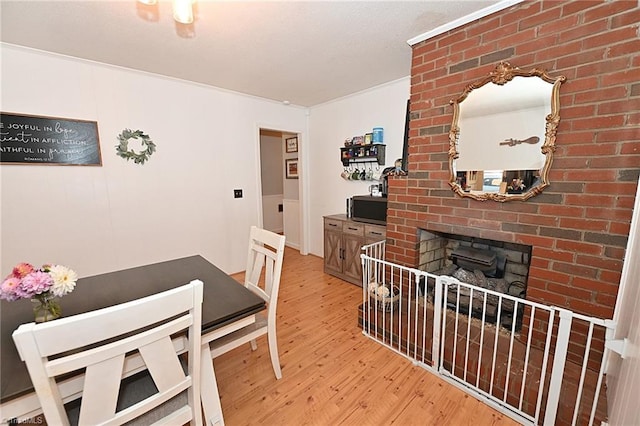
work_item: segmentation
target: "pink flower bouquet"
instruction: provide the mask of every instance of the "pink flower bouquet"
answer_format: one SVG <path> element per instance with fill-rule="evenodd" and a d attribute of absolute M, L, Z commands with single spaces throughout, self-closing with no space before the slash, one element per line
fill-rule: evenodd
<path fill-rule="evenodd" d="M 27 263 L 20 263 L 14 267 L 11 274 L 6 277 L 0 286 L 0 298 L 9 301 L 14 301 L 20 299 L 31 299 L 37 301 L 38 305 L 34 310 L 39 309 L 36 313 L 36 320 L 38 320 L 38 311 L 45 311 L 44 321 L 60 316 L 60 308 L 54 297 L 61 297 L 73 291 L 78 278 L 76 272 L 67 267 L 60 265 L 44 265 L 38 269 Z"/>

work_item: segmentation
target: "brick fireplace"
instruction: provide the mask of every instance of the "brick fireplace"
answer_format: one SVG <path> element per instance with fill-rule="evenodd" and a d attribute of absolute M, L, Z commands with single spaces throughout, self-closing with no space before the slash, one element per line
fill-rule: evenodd
<path fill-rule="evenodd" d="M 640 20 L 640 9 L 635 1 L 527 1 L 414 45 L 412 64 L 408 177 L 390 177 L 386 256 L 389 261 L 416 268 L 421 262 L 420 249 L 424 231 L 497 241 L 531 248 L 526 290 L 526 299 L 567 308 L 579 313 L 605 318 L 612 318 L 630 224 L 640 165 L 640 50 L 637 24 Z M 457 196 L 449 188 L 448 151 L 452 108 L 448 102 L 458 97 L 466 85 L 484 78 L 501 60 L 525 70 L 544 67 L 553 75 L 565 75 L 568 81 L 560 88 L 560 116 L 554 160 L 549 176 L 550 186 L 541 194 L 525 202 L 483 202 Z"/>

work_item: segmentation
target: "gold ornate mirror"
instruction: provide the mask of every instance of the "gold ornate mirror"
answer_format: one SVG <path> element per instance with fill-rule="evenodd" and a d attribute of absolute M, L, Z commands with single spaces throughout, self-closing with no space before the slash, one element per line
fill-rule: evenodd
<path fill-rule="evenodd" d="M 540 193 L 549 185 L 548 176 L 555 149 L 556 131 L 559 120 L 559 86 L 566 80 L 566 76 L 550 77 L 545 70 L 535 68 L 529 71 L 523 71 L 502 61 L 486 78 L 467 86 L 458 98 L 450 102 L 453 106 L 453 120 L 449 136 L 450 143 L 449 154 L 450 186 L 458 195 L 482 201 L 491 200 L 502 202 L 517 200 L 524 201 Z"/>

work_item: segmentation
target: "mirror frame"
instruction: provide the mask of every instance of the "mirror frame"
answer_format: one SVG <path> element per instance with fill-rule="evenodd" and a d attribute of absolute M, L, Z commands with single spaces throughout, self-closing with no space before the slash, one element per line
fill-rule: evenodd
<path fill-rule="evenodd" d="M 539 194 L 549 185 L 548 176 L 553 160 L 555 149 L 557 127 L 560 120 L 559 109 L 560 109 L 559 92 L 560 85 L 567 80 L 565 76 L 552 77 L 543 69 L 535 68 L 528 71 L 523 71 L 507 62 L 501 62 L 485 78 L 474 83 L 467 85 L 460 96 L 449 103 L 453 106 L 453 118 L 449 136 L 449 167 L 450 175 L 449 184 L 454 192 L 460 196 L 482 201 L 491 200 L 499 202 L 512 201 L 524 201 Z M 460 104 L 473 90 L 478 89 L 490 82 L 502 86 L 518 76 L 523 77 L 538 77 L 552 85 L 551 100 L 551 112 L 546 116 L 545 135 L 545 141 L 540 149 L 545 157 L 545 162 L 540 172 L 540 184 L 521 194 L 508 194 L 489 192 L 467 192 L 456 182 L 456 172 L 454 168 L 454 161 L 459 157 L 458 144 L 460 132 L 459 124 Z"/>

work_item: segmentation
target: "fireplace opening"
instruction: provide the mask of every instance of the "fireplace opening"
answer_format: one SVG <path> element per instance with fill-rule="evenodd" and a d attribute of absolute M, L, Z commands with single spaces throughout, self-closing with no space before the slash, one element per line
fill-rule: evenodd
<path fill-rule="evenodd" d="M 529 270 L 532 247 L 527 245 L 424 230 L 420 230 L 420 262 L 418 269 L 438 275 L 451 276 L 463 283 L 469 284 L 517 298 L 526 299 L 526 286 Z M 473 292 L 466 287 L 451 286 L 447 291 L 446 299 L 447 307 L 463 314 L 469 314 L 490 323 L 500 323 L 501 327 L 511 330 L 520 331 L 522 323 L 523 311 L 522 304 L 516 308 L 515 300 L 490 294 L 479 291 Z M 433 296 L 433 284 L 421 282 L 418 287 L 421 294 L 432 300 Z"/>

